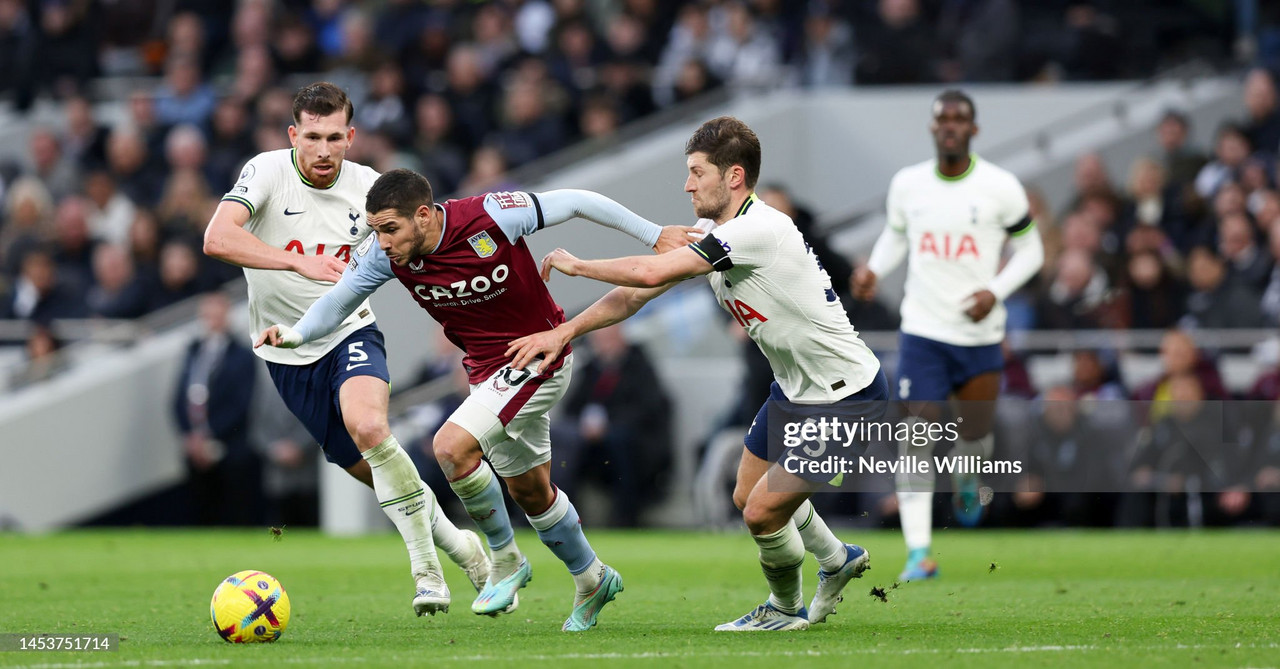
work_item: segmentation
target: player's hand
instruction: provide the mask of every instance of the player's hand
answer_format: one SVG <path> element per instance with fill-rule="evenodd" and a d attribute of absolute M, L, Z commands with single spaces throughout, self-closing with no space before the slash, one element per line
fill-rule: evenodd
<path fill-rule="evenodd" d="M 657 242 L 652 249 L 657 253 L 661 254 L 682 247 L 699 240 L 702 234 L 697 227 L 669 225 L 663 227 Z"/>
<path fill-rule="evenodd" d="M 254 345 L 255 349 L 264 345 L 288 349 L 296 348 L 302 344 L 301 335 L 287 325 L 281 324 L 276 324 L 265 329 L 256 339 Z"/>
<path fill-rule="evenodd" d="M 544 282 L 549 282 L 552 268 L 556 269 L 569 276 L 576 276 L 576 263 L 580 260 L 562 248 L 558 248 L 545 256 L 541 265 L 541 277 Z"/>
<path fill-rule="evenodd" d="M 568 342 L 568 336 L 557 328 L 519 338 L 510 342 L 505 355 L 512 358 L 511 368 L 522 371 L 530 362 L 537 362 L 538 357 L 543 356 L 536 372 L 546 368 L 559 357 Z"/>
<path fill-rule="evenodd" d="M 344 262 L 333 256 L 321 255 L 314 256 L 303 256 L 298 259 L 295 271 L 305 277 L 314 280 L 336 283 L 341 277 L 346 266 Z"/>
<path fill-rule="evenodd" d="M 996 303 L 996 297 L 990 290 L 982 289 L 969 296 L 964 303 L 967 307 L 965 311 L 966 315 L 974 322 L 980 322 L 989 315 Z"/>
<path fill-rule="evenodd" d="M 875 273 L 865 266 L 856 269 L 851 280 L 851 292 L 854 298 L 863 301 L 869 301 L 873 299 L 876 293 L 877 281 L 877 277 Z"/>

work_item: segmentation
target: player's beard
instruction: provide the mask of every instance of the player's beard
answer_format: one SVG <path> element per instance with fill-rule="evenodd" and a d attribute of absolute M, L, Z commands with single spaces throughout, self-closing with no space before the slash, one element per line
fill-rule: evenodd
<path fill-rule="evenodd" d="M 710 193 L 712 196 L 695 203 L 695 215 L 699 217 L 719 221 L 728 207 L 730 202 L 729 190 L 722 180 L 720 186 Z"/>

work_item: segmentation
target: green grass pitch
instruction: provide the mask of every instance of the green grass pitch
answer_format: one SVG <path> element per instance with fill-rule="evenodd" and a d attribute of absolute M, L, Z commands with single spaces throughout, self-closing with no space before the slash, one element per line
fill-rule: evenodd
<path fill-rule="evenodd" d="M 531 533 L 518 536 L 533 563 L 534 577 L 515 614 L 492 620 L 469 613 L 472 590 L 459 570 L 447 567 L 455 602 L 450 614 L 415 619 L 410 604 L 412 589 L 402 545 L 394 534 L 344 540 L 288 529 L 278 541 L 266 531 L 79 531 L 36 537 L 0 534 L 0 633 L 119 633 L 123 639 L 117 652 L 0 652 L 0 666 L 91 667 L 208 666 L 247 667 L 349 666 L 354 668 L 432 666 L 607 667 L 882 666 L 1280 666 L 1280 531 L 1135 532 L 937 532 L 935 548 L 943 573 L 940 581 L 892 587 L 904 554 L 898 532 L 838 532 L 870 549 L 873 569 L 849 587 L 838 615 L 806 632 L 739 634 L 714 633 L 712 627 L 749 611 L 767 595 L 752 543 L 744 533 L 618 532 L 588 531 L 595 547 L 625 577 L 626 591 L 602 613 L 600 625 L 586 634 L 563 634 L 559 628 L 569 609 L 573 582 Z M 212 631 L 208 600 L 221 578 L 250 567 L 279 577 L 291 597 L 294 613 L 284 637 L 275 644 L 242 646 L 225 643 Z M 813 559 L 805 567 L 806 599 L 813 594 Z M 886 589 L 887 603 L 868 595 L 874 585 Z"/>

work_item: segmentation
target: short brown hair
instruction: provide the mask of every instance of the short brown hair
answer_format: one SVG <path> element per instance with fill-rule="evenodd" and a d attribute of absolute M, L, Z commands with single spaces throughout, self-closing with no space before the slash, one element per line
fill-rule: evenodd
<path fill-rule="evenodd" d="M 759 177 L 761 161 L 761 149 L 758 137 L 745 123 L 735 117 L 723 116 L 707 121 L 698 128 L 686 144 L 685 156 L 698 152 L 705 153 L 709 162 L 718 168 L 722 174 L 735 164 L 743 167 L 747 189 L 754 189 Z"/>
<path fill-rule="evenodd" d="M 334 84 L 327 82 L 318 82 L 306 86 L 299 90 L 295 96 L 292 110 L 294 122 L 299 123 L 304 112 L 318 116 L 328 116 L 339 111 L 344 111 L 346 116 L 346 122 L 350 124 L 354 111 L 352 102 L 343 90 Z"/>
<path fill-rule="evenodd" d="M 377 178 L 368 191 L 366 197 L 366 211 L 371 214 L 388 209 L 394 210 L 402 217 L 411 218 L 421 205 L 429 206 L 433 205 L 433 190 L 428 180 L 421 175 L 410 170 L 401 168 L 388 171 Z"/>

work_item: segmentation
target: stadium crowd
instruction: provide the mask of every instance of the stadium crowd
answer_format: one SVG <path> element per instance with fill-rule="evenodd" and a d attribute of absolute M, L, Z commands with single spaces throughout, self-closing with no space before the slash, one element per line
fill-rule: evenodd
<path fill-rule="evenodd" d="M 240 275 L 239 269 L 204 257 L 199 248 L 205 224 L 245 160 L 257 152 L 286 147 L 294 83 L 320 74 L 350 92 L 361 137 L 347 157 L 382 171 L 405 166 L 426 174 L 441 193 L 474 194 L 517 185 L 509 172 L 578 142 L 608 147 L 623 125 L 713 90 L 952 82 L 1090 80 L 1145 77 L 1194 54 L 1221 63 L 1232 53 L 1231 17 L 1202 13 L 1197 2 L 1174 3 L 1153 23 L 1150 1 L 878 0 L 741 1 L 583 0 L 392 0 L 377 5 L 339 0 L 121 2 L 0 0 L 0 93 L 22 114 L 38 99 L 56 100 L 61 119 L 28 131 L 25 161 L 0 166 L 0 317 L 34 323 L 27 354 L 40 361 L 59 346 L 47 323 L 62 318 L 133 318 L 208 291 Z M 1224 120 L 1208 153 L 1189 142 L 1188 118 L 1172 110 L 1161 120 L 1150 155 L 1127 165 L 1109 165 L 1096 153 L 1079 157 L 1075 172 L 1076 199 L 1056 213 L 1032 197 L 1047 247 L 1044 274 L 1009 300 L 1010 329 L 1170 329 L 1275 327 L 1280 324 L 1280 113 L 1275 72 L 1259 66 L 1246 74 L 1244 118 Z M 1228 397 L 1208 352 L 1180 358 L 1162 351 L 1165 371 L 1150 387 L 1125 388 L 1115 371 L 1114 352 L 1078 353 L 1074 388 L 1046 390 L 1071 401 L 1101 393 L 1117 398 Z M 1259 488 L 1280 490 L 1275 450 L 1258 448 Z M 1242 398 L 1280 400 L 1280 371 L 1270 371 Z M 860 329 L 870 319 L 892 329 L 892 316 L 843 297 Z M 1040 394 L 1019 380 L 1020 360 L 1010 357 L 1009 394 Z M 106 124 L 103 102 L 124 102 L 125 122 Z M 1274 45 L 1263 42 L 1255 59 L 1280 65 Z"/>

